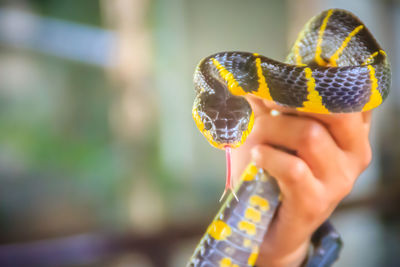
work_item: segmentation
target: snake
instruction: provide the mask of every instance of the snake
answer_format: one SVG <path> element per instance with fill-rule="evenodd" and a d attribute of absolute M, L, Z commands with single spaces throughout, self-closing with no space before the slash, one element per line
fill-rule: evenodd
<path fill-rule="evenodd" d="M 245 97 L 251 95 L 300 112 L 325 114 L 361 112 L 371 110 L 381 105 L 388 95 L 391 83 L 391 69 L 389 60 L 387 55 L 364 24 L 351 12 L 340 9 L 329 9 L 311 18 L 304 26 L 284 63 L 255 53 L 231 51 L 216 53 L 202 59 L 195 69 L 194 77 L 195 97 L 192 113 L 196 126 L 212 146 L 226 151 L 227 165 L 227 175 L 224 194 L 229 190 L 231 191 L 197 246 L 187 266 L 206 267 L 216 266 L 225 267 L 254 266 L 258 257 L 260 246 L 282 198 L 277 181 L 264 170 L 250 163 L 241 175 L 240 184 L 233 188 L 230 170 L 231 166 L 230 157 L 231 150 L 243 144 L 250 133 L 254 123 L 254 114 Z M 332 245 L 342 242 L 334 231 Z M 337 255 L 325 264 L 312 266 L 329 266 L 337 257 Z M 319 251 L 330 251 L 325 247 Z M 330 242 L 319 242 L 326 245 Z"/>

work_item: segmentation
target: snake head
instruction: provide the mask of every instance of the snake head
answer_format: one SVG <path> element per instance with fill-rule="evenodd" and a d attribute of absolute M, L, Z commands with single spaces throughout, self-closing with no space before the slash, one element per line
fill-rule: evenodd
<path fill-rule="evenodd" d="M 231 95 L 217 94 L 204 90 L 198 93 L 193 106 L 192 114 L 197 126 L 212 146 L 223 149 L 227 146 L 235 148 L 241 145 L 246 139 L 252 128 L 254 120 L 254 116 L 249 104 L 244 98 Z"/>

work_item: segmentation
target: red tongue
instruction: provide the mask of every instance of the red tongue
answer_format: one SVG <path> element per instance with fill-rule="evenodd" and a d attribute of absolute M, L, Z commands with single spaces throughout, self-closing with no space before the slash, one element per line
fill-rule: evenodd
<path fill-rule="evenodd" d="M 225 145 L 226 159 L 226 180 L 225 189 L 219 201 L 221 202 L 228 190 L 232 190 L 231 191 L 236 200 L 239 201 L 234 191 L 233 190 L 231 172 L 231 147 L 227 145 L 226 147 Z"/>

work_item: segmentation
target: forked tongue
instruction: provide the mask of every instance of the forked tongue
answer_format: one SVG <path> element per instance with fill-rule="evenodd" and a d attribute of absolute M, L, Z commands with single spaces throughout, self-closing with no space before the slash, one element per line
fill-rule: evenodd
<path fill-rule="evenodd" d="M 228 144 L 226 147 L 225 145 L 226 163 L 226 182 L 224 191 L 219 201 L 221 202 L 228 191 L 229 190 L 230 190 L 237 201 L 239 201 L 239 200 L 235 193 L 233 189 L 233 186 L 231 174 L 231 148 Z"/>

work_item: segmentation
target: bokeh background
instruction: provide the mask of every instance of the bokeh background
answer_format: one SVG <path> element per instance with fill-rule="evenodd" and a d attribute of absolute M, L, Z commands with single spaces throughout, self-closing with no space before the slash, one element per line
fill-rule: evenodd
<path fill-rule="evenodd" d="M 393 69 L 392 91 L 386 103 L 375 111 L 371 135 L 374 157 L 370 166 L 358 181 L 353 192 L 335 212 L 332 220 L 344 238 L 345 246 L 337 266 L 400 266 L 400 129 L 399 116 L 400 96 L 398 92 L 400 55 L 396 48 L 400 47 L 400 2 L 393 0 L 270 0 L 102 0 L 69 1 L 49 0 L 2 0 L 0 4 L 0 266 L 184 266 L 204 230 L 218 209 L 218 199 L 224 184 L 224 153 L 209 146 L 196 128 L 190 115 L 193 97 L 192 74 L 197 63 L 203 57 L 218 51 L 235 50 L 256 52 L 278 60 L 283 60 L 300 29 L 309 18 L 327 8 L 345 8 L 357 14 L 366 24 L 389 55 Z"/>

